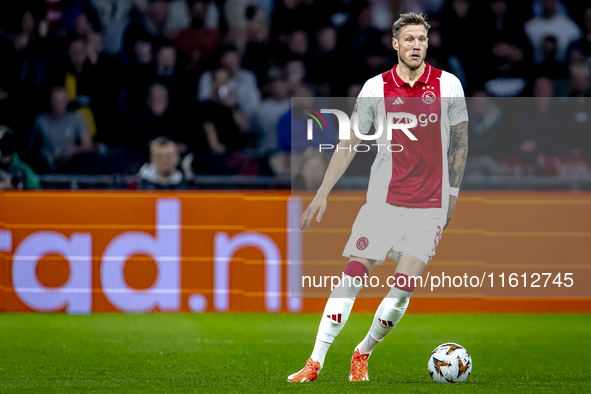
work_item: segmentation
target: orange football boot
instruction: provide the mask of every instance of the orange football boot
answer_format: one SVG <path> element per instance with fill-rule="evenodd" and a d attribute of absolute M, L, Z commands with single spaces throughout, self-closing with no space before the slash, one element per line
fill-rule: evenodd
<path fill-rule="evenodd" d="M 287 379 L 288 382 L 307 382 L 316 380 L 320 371 L 321 367 L 319 362 L 315 361 L 314 362 L 311 358 L 306 361 L 306 366 L 298 372 L 293 374 L 289 375 Z"/>
<path fill-rule="evenodd" d="M 349 378 L 349 381 L 369 381 L 368 372 L 368 362 L 369 354 L 361 354 L 357 348 L 352 356 L 351 365 L 351 370 Z"/>

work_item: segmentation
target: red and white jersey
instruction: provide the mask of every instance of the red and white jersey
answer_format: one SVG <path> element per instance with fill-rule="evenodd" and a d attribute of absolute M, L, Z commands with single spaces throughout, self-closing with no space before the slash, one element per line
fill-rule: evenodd
<path fill-rule="evenodd" d="M 367 135 L 373 123 L 376 130 L 383 128 L 381 136 L 375 141 L 366 141 L 371 144 L 378 144 L 379 150 L 372 166 L 367 201 L 383 201 L 396 206 L 414 208 L 440 208 L 448 206 L 449 194 L 448 152 L 449 146 L 450 127 L 468 120 L 465 99 L 460 81 L 453 75 L 426 64 L 425 72 L 412 88 L 397 75 L 396 67 L 367 81 L 358 97 L 354 115 L 358 117 L 359 132 Z M 406 117 L 400 114 L 411 114 L 416 116 L 417 125 L 406 129 L 418 140 L 411 140 L 401 129 L 393 129 L 391 142 L 387 138 L 386 113 L 396 113 L 392 123 L 406 123 L 413 117 Z"/>

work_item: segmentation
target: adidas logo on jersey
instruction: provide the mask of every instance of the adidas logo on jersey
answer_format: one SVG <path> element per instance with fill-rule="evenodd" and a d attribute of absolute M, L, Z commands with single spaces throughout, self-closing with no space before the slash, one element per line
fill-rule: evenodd
<path fill-rule="evenodd" d="M 341 320 L 342 314 L 334 314 L 330 315 L 325 315 L 330 319 L 334 321 L 334 322 L 341 323 Z"/>
<path fill-rule="evenodd" d="M 392 104 L 393 105 L 403 104 L 404 103 L 400 97 L 397 97 Z"/>

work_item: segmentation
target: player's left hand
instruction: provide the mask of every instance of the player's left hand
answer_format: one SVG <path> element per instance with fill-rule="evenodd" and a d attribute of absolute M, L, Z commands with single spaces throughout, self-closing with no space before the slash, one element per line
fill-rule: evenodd
<path fill-rule="evenodd" d="M 449 205 L 447 215 L 447 220 L 444 228 L 445 230 L 448 226 L 454 213 L 458 197 L 450 195 L 449 198 Z"/>

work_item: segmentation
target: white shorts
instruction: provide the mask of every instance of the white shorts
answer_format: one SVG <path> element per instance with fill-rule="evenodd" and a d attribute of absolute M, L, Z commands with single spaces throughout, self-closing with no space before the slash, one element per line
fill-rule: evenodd
<path fill-rule="evenodd" d="M 447 208 L 408 208 L 395 206 L 385 203 L 367 203 L 361 208 L 353 225 L 352 232 L 343 253 L 343 257 L 349 257 L 353 256 L 375 260 L 379 265 L 388 257 L 397 261 L 400 255 L 407 254 L 417 258 L 427 264 L 435 253 L 435 249 L 441 237 L 443 228 L 447 219 Z"/>

